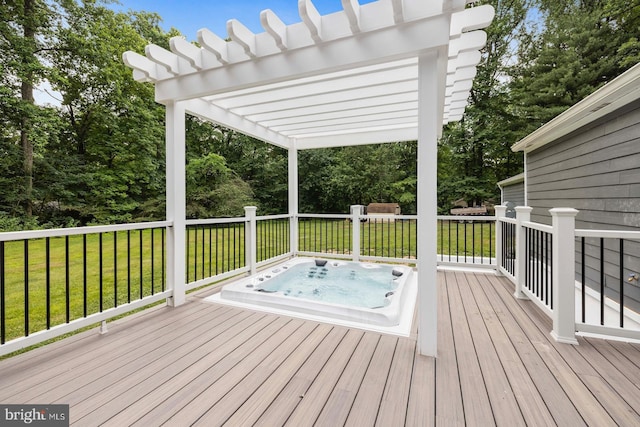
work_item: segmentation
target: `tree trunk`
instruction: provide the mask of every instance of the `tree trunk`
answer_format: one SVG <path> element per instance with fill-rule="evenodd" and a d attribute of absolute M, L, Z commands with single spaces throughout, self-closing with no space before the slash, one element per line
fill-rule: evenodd
<path fill-rule="evenodd" d="M 25 213 L 27 217 L 31 217 L 33 212 L 33 202 L 32 198 L 33 186 L 33 144 L 31 138 L 31 126 L 32 128 L 31 116 L 33 111 L 34 97 L 34 74 L 29 65 L 35 61 L 36 31 L 35 19 L 33 19 L 35 5 L 33 0 L 24 0 L 24 15 L 25 19 L 24 23 L 23 32 L 25 40 L 29 45 L 33 47 L 34 52 L 29 52 L 29 57 L 24 57 L 24 62 L 26 67 L 26 71 L 21 84 L 21 98 L 23 103 L 29 104 L 23 111 L 20 126 L 20 136 L 23 153 L 23 168 L 25 180 Z"/>

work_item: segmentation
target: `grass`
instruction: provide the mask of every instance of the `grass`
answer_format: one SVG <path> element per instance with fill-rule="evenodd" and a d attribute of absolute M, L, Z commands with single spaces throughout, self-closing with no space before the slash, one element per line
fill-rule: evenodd
<path fill-rule="evenodd" d="M 4 282 L 4 329 L 5 341 L 20 337 L 60 324 L 136 300 L 164 290 L 165 284 L 164 267 L 166 259 L 162 244 L 167 242 L 164 229 L 148 229 L 43 239 L 0 243 L 4 272 L 0 276 Z M 241 222 L 214 226 L 188 226 L 187 263 L 187 282 L 196 281 L 245 266 L 245 223 Z M 416 259 L 417 236 L 415 220 L 360 223 L 362 255 L 411 259 Z M 488 223 L 476 225 L 444 221 L 438 225 L 438 253 L 442 254 L 462 257 L 494 255 L 495 229 Z M 335 254 L 351 254 L 352 223 L 346 220 L 315 219 L 299 221 L 299 250 Z M 286 253 L 289 249 L 289 219 L 261 220 L 257 225 L 257 250 L 258 262 Z M 25 325 L 25 313 L 28 306 L 28 324 Z"/>

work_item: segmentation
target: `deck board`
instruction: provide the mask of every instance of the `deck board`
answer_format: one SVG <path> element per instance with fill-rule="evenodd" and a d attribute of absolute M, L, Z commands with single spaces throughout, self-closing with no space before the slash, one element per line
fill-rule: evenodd
<path fill-rule="evenodd" d="M 526 425 L 523 415 L 519 408 L 518 404 L 504 367 L 500 360 L 500 356 L 496 349 L 496 345 L 492 340 L 483 316 L 486 312 L 486 300 L 476 298 L 472 292 L 467 276 L 463 274 L 455 274 L 461 296 L 461 303 L 465 310 L 471 338 L 472 337 L 477 359 L 487 395 L 493 419 L 496 425 L 513 427 Z"/>
<path fill-rule="evenodd" d="M 448 293 L 448 289 L 455 285 L 455 275 L 439 273 L 437 277 L 445 283 L 446 287 L 440 287 L 438 294 L 438 358 L 436 364 L 436 382 L 435 386 L 436 404 L 436 424 L 453 425 L 464 425 L 465 417 L 458 366 L 457 355 L 452 326 L 450 299 Z M 446 395 L 446 399 L 441 398 Z"/>
<path fill-rule="evenodd" d="M 482 371 L 479 362 L 478 353 L 481 349 L 476 349 L 471 333 L 467 311 L 472 312 L 478 309 L 473 307 L 473 302 L 469 301 L 469 305 L 463 305 L 460 289 L 465 287 L 466 283 L 462 283 L 464 278 L 463 274 L 455 273 L 448 289 L 449 303 L 451 307 L 461 307 L 461 310 L 450 310 L 456 355 L 458 363 L 459 379 L 463 402 L 465 418 L 465 424 L 471 426 L 482 426 L 494 424 L 494 418 Z"/>
<path fill-rule="evenodd" d="M 211 290 L 188 296 L 188 302 L 179 308 L 157 307 L 110 323 L 107 335 L 88 331 L 0 362 L 0 401 L 4 403 L 69 403 L 72 426 L 174 425 L 354 426 L 535 425 L 640 425 L 640 345 L 580 337 L 578 346 L 558 344 L 549 335 L 551 322 L 533 303 L 514 299 L 512 286 L 505 278 L 483 273 L 442 271 L 438 273 L 438 359 L 418 355 L 414 324 L 411 337 L 399 337 L 207 303 L 201 297 Z"/>
<path fill-rule="evenodd" d="M 312 381 L 308 383 L 311 379 L 304 378 L 304 388 L 289 390 L 281 395 L 261 417 L 259 425 L 268 426 L 284 424 L 294 426 L 312 424 L 317 419 L 336 384 L 343 372 L 356 348 L 364 337 L 364 332 L 352 329 L 347 334 L 328 360 L 324 367 Z"/>
<path fill-rule="evenodd" d="M 477 275 L 476 278 L 480 286 L 473 287 L 472 292 L 481 309 L 481 313 L 487 328 L 486 329 L 500 359 L 500 364 L 504 371 L 517 403 L 515 408 L 519 409 L 526 424 L 538 426 L 556 426 L 554 420 L 543 398 L 538 391 L 535 383 L 521 360 L 516 346 L 510 339 L 507 331 L 502 324 L 500 319 L 490 301 L 490 297 L 486 293 L 485 288 L 490 287 L 491 283 L 486 275 Z"/>
<path fill-rule="evenodd" d="M 529 302 L 514 301 L 512 295 L 503 288 L 498 286 L 487 288 L 489 299 L 518 354 L 529 375 L 550 411 L 556 425 L 586 425 L 580 413 L 575 407 L 572 401 L 572 397 L 568 395 L 557 378 L 557 370 L 552 371 L 544 360 L 544 356 L 553 356 L 552 352 L 546 352 L 549 347 L 545 334 L 541 333 L 522 310 L 518 310 L 517 307 L 529 306 L 534 304 Z"/>
<path fill-rule="evenodd" d="M 226 410 L 234 412 L 224 421 L 231 425 L 253 425 L 270 405 L 280 409 L 277 413 L 281 419 L 273 421 L 273 425 L 283 425 L 291 411 L 286 411 L 284 400 L 294 403 L 299 402 L 309 386 L 326 363 L 337 347 L 344 338 L 347 330 L 343 328 L 331 328 L 326 335 L 324 340 L 311 348 L 311 352 L 296 351 L 295 357 L 290 358 L 274 372 L 271 379 L 255 389 L 254 398 L 247 399 L 243 405 L 238 408 L 231 402 Z M 216 413 L 215 422 L 208 425 L 216 425 L 222 418 L 222 411 Z M 230 400 L 232 395 L 227 395 L 225 399 Z M 275 402 L 281 395 L 283 400 Z M 327 324 L 322 327 L 328 328 Z"/>

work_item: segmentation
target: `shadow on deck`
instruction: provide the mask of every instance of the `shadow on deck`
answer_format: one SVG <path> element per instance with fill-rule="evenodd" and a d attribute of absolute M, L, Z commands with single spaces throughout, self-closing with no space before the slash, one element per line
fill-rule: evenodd
<path fill-rule="evenodd" d="M 532 303 L 515 300 L 511 283 L 494 275 L 454 272 L 439 272 L 439 354 L 437 359 L 416 355 L 415 337 L 402 338 L 201 302 L 211 291 L 190 296 L 186 304 L 176 309 L 160 307 L 111 323 L 105 336 L 92 330 L 0 362 L 0 403 L 70 403 L 71 424 L 80 425 L 224 425 L 304 426 L 309 425 L 401 426 L 458 425 L 640 425 L 640 345 L 579 337 L 580 346 L 556 344 L 550 337 L 551 323 Z"/>

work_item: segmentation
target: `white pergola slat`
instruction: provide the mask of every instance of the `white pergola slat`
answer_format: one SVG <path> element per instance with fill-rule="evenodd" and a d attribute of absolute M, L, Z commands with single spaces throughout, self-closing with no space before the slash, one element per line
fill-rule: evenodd
<path fill-rule="evenodd" d="M 418 200 L 435 200 L 435 155 L 423 153 L 434 149 L 443 124 L 462 118 L 487 36 L 481 29 L 489 25 L 495 15 L 492 6 L 468 6 L 469 0 L 380 0 L 360 6 L 358 0 L 342 0 L 343 11 L 321 16 L 311 0 L 298 0 L 299 22 L 287 26 L 271 9 L 260 13 L 260 21 L 265 31 L 255 34 L 236 19 L 227 22 L 228 41 L 204 28 L 198 32 L 198 46 L 180 38 L 170 39 L 170 51 L 155 45 L 147 45 L 144 56 L 134 52 L 125 52 L 123 58 L 137 81 L 154 83 L 156 101 L 167 106 L 167 145 L 175 153 L 175 145 L 184 146 L 183 124 L 173 122 L 188 113 L 289 150 L 290 214 L 297 214 L 297 151 L 303 149 L 414 140 L 418 140 L 420 171 L 418 190 Z M 435 270 L 424 259 L 435 258 L 435 235 L 432 243 L 419 249 L 421 256 L 418 262 L 421 281 L 435 282 Z M 419 343 L 422 353 L 435 355 L 436 349 L 429 316 L 420 317 L 421 337 Z M 435 221 L 435 207 L 427 207 L 418 201 L 419 228 L 426 231 Z M 171 241 L 179 255 L 185 238 L 179 230 L 181 212 L 175 212 L 168 206 L 167 218 L 178 219 Z M 168 186 L 177 186 L 185 166 L 168 164 Z M 420 296 L 419 304 L 433 308 L 435 289 Z M 185 191 L 172 189 L 173 199 L 179 203 Z M 180 304 L 184 296 L 174 292 L 174 304 Z M 292 228 L 292 246 L 297 245 Z"/>

